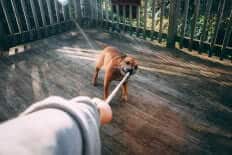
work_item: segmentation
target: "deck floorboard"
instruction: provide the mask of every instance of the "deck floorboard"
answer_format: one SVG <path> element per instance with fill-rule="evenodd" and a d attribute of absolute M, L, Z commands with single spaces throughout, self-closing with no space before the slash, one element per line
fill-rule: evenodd
<path fill-rule="evenodd" d="M 70 32 L 52 37 L 32 43 L 32 47 L 29 51 L 12 56 L 8 58 L 0 58 L 0 121 L 4 121 L 11 118 L 15 117 L 24 110 L 31 104 L 52 95 L 61 96 L 69 99 L 80 95 L 84 95 L 101 98 L 103 94 L 103 72 L 100 73 L 99 84 L 97 87 L 92 86 L 91 81 L 94 68 L 95 57 L 105 45 L 117 46 L 120 50 L 137 58 L 140 64 L 138 73 L 130 79 L 129 86 L 129 99 L 128 103 L 120 103 L 119 93 L 111 104 L 114 115 L 113 121 L 109 124 L 101 127 L 102 146 L 103 154 L 107 155 L 132 154 L 144 155 L 163 154 L 232 154 L 232 67 L 200 59 L 181 52 L 160 47 L 151 42 L 128 36 L 120 36 L 95 30 L 86 30 L 89 40 L 93 46 L 91 48 L 81 33 L 75 32 Z M 111 89 L 118 83 L 114 82 Z"/>

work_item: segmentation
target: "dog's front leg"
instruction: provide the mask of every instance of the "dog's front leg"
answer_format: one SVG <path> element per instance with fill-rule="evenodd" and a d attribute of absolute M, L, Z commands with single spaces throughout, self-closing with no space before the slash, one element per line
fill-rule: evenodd
<path fill-rule="evenodd" d="M 126 103 L 128 100 L 128 86 L 126 81 L 124 84 L 123 82 L 122 89 L 122 98 Z"/>
<path fill-rule="evenodd" d="M 105 73 L 104 82 L 104 96 L 103 97 L 105 101 L 109 95 L 109 88 L 111 80 L 112 74 L 112 73 L 108 71 L 108 72 Z"/>
<path fill-rule="evenodd" d="M 98 75 L 100 69 L 98 68 L 97 69 L 96 67 L 95 72 L 93 76 L 92 83 L 95 87 L 97 85 L 97 81 Z"/>

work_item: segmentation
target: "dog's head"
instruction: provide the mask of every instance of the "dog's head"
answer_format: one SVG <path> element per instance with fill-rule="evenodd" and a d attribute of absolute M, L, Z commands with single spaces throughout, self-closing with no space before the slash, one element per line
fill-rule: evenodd
<path fill-rule="evenodd" d="M 120 66 L 121 72 L 124 76 L 127 72 L 130 72 L 131 75 L 136 73 L 137 69 L 138 69 L 138 65 L 136 59 L 130 56 L 125 56 L 123 60 L 122 62 L 121 60 Z"/>

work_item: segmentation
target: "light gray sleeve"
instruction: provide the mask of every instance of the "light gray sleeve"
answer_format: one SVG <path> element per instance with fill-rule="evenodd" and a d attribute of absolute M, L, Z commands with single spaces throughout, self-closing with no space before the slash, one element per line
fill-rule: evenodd
<path fill-rule="evenodd" d="M 9 121 L 0 125 L 0 154 L 9 155 L 17 154 L 24 155 L 82 155 L 80 154 L 89 155 L 101 155 L 101 147 L 99 131 L 99 116 L 97 108 L 88 97 L 80 97 L 69 101 L 59 97 L 51 97 L 43 101 L 35 104 L 30 107 L 19 117 L 15 119 Z"/>

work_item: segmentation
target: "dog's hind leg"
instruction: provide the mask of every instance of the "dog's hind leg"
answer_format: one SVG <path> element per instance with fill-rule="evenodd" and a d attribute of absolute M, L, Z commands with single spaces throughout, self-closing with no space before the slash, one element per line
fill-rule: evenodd
<path fill-rule="evenodd" d="M 96 67 L 95 70 L 95 71 L 92 82 L 95 87 L 97 84 L 98 72 L 99 74 L 100 69 Z"/>
<path fill-rule="evenodd" d="M 104 63 L 104 55 L 102 52 L 97 60 L 96 66 L 95 69 L 95 73 L 94 73 L 92 82 L 95 87 L 97 84 L 97 82 L 98 74 L 100 70 Z"/>

